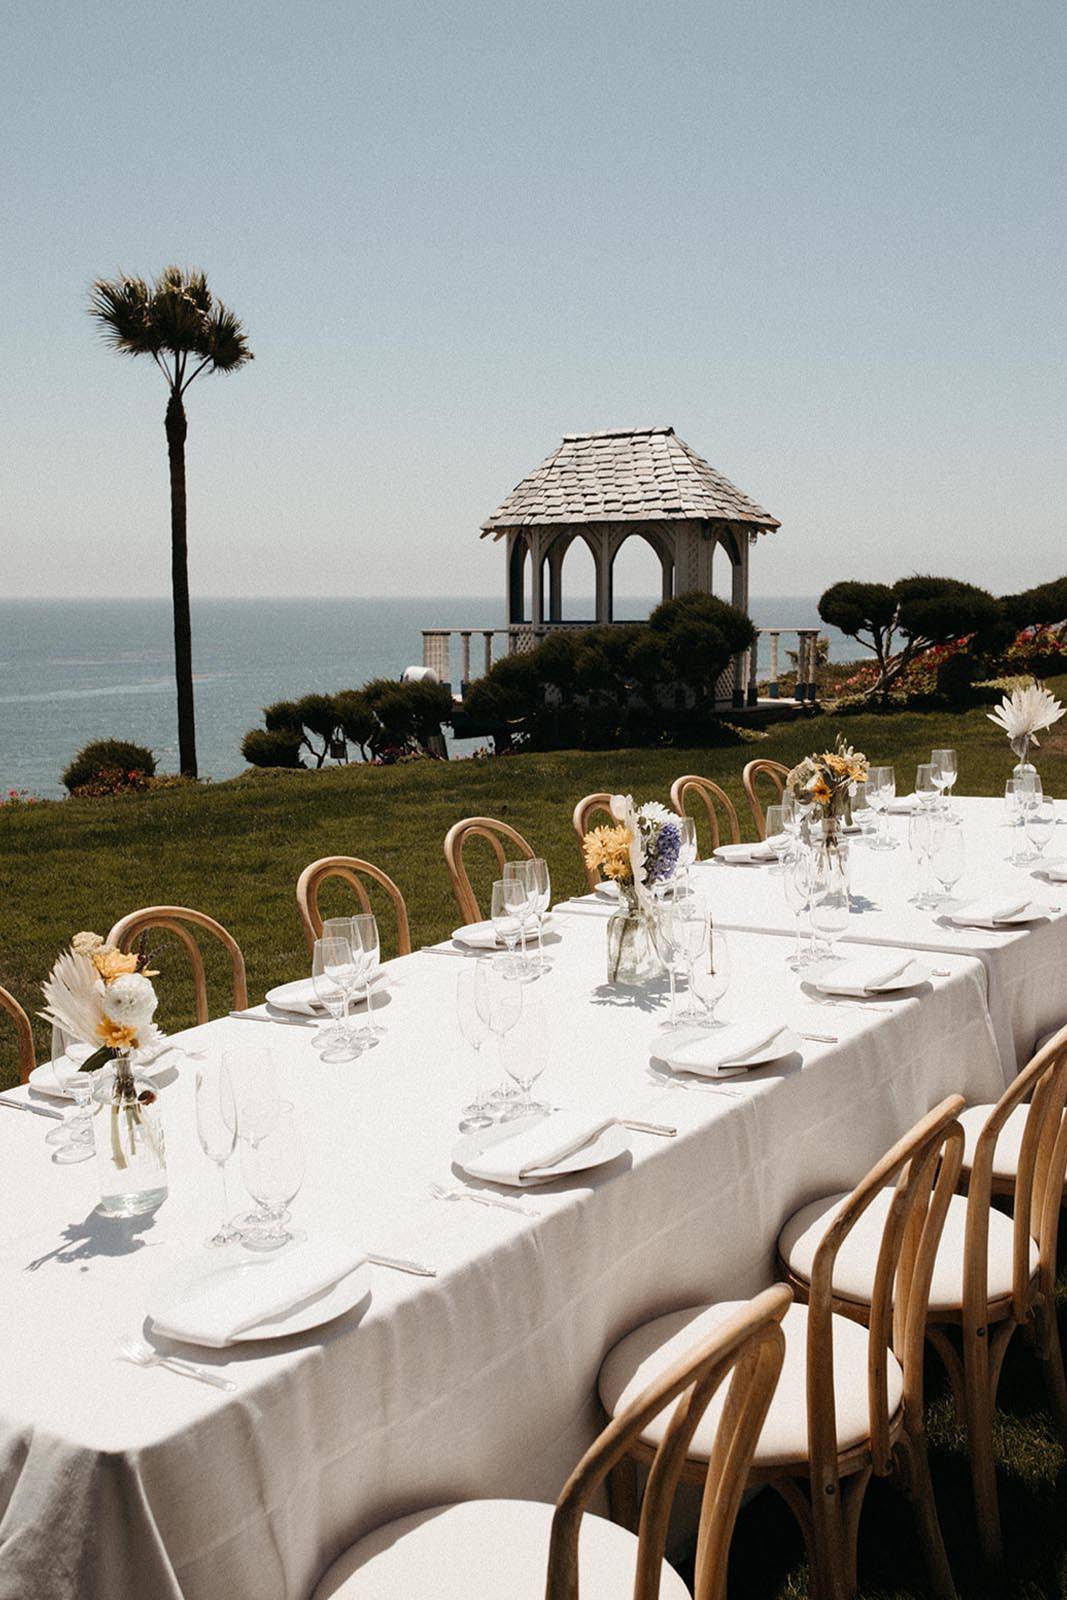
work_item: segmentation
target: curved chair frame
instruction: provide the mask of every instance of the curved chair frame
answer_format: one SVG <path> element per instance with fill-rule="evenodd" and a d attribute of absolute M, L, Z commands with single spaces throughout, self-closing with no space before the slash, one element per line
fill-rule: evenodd
<path fill-rule="evenodd" d="M 585 863 L 583 844 L 585 835 L 589 830 L 591 817 L 599 811 L 605 812 L 611 825 L 616 825 L 616 820 L 610 810 L 611 794 L 606 792 L 588 794 L 576 804 L 572 816 L 572 824 L 578 840 L 583 872 L 585 876 L 588 889 L 594 891 L 599 880 L 598 874 Z"/>
<path fill-rule="evenodd" d="M 515 845 L 524 859 L 534 859 L 535 852 L 524 837 L 508 824 L 488 817 L 473 817 L 462 820 L 449 829 L 444 841 L 444 854 L 457 904 L 464 923 L 472 923 L 483 919 L 463 861 L 464 847 L 469 839 L 476 836 L 488 840 L 494 851 L 501 876 L 506 860 L 502 838 Z"/>
<path fill-rule="evenodd" d="M 670 792 L 671 806 L 680 817 L 686 817 L 685 800 L 688 795 L 694 795 L 702 804 L 710 825 L 713 852 L 722 843 L 716 805 L 723 807 L 729 831 L 729 842 L 740 843 L 740 828 L 736 810 L 730 798 L 722 788 L 712 781 L 695 774 L 688 774 L 680 777 L 672 784 Z"/>
<path fill-rule="evenodd" d="M 354 889 L 363 913 L 371 913 L 373 909 L 363 878 L 370 878 L 386 891 L 395 912 L 397 929 L 397 955 L 406 955 L 412 952 L 407 908 L 401 890 L 389 875 L 368 861 L 345 856 L 330 856 L 311 863 L 300 874 L 296 889 L 296 898 L 309 952 L 313 952 L 315 940 L 321 937 L 323 922 L 318 906 L 318 893 L 322 884 L 332 878 L 341 878 Z"/>
<path fill-rule="evenodd" d="M 245 964 L 241 950 L 229 932 L 210 916 L 191 908 L 176 906 L 154 906 L 135 911 L 120 919 L 110 931 L 107 942 L 126 951 L 142 933 L 155 929 L 171 933 L 180 940 L 189 955 L 193 970 L 197 1024 L 204 1024 L 209 1020 L 205 972 L 198 943 L 185 924 L 192 924 L 209 932 L 224 946 L 230 958 L 232 976 L 234 1009 L 246 1009 L 248 1004 Z"/>
<path fill-rule="evenodd" d="M 35 1051 L 31 1023 L 25 1011 L 18 1001 L 4 988 L 0 986 L 0 1010 L 8 1013 L 14 1022 L 16 1033 L 20 1083 L 26 1084 L 36 1064 Z"/>
<path fill-rule="evenodd" d="M 764 810 L 757 793 L 756 784 L 762 778 L 768 778 L 774 786 L 777 801 L 781 801 L 784 791 L 784 785 L 790 769 L 780 762 L 767 758 L 761 758 L 747 763 L 743 769 L 742 780 L 758 839 L 763 840 L 766 836 Z"/>

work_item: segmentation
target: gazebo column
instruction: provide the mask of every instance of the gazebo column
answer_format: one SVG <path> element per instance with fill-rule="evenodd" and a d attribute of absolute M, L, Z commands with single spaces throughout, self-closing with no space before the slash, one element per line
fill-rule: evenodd
<path fill-rule="evenodd" d="M 732 566 L 731 599 L 733 606 L 748 615 L 748 567 L 749 545 L 747 531 L 742 528 L 735 530 L 734 535 L 738 559 Z"/>
<path fill-rule="evenodd" d="M 601 535 L 598 540 L 595 559 L 596 571 L 596 620 L 598 624 L 611 622 L 613 609 L 612 594 L 612 555 L 605 537 Z"/>
<path fill-rule="evenodd" d="M 557 537 L 549 547 L 547 558 L 549 582 L 548 603 L 549 622 L 556 623 L 562 622 L 562 569 L 567 550 L 568 541 L 563 537 Z"/>
<path fill-rule="evenodd" d="M 542 534 L 534 529 L 529 536 L 531 560 L 531 621 L 535 636 L 535 640 L 544 623 L 543 588 Z"/>

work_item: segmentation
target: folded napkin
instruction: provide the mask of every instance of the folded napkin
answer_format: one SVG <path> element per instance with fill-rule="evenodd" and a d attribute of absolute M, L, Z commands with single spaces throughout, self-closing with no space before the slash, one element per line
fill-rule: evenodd
<path fill-rule="evenodd" d="M 269 991 L 266 997 L 268 1003 L 278 1008 L 309 1016 L 322 1017 L 327 1009 L 318 998 L 311 978 L 303 978 L 279 986 Z"/>
<path fill-rule="evenodd" d="M 335 1235 L 321 1235 L 285 1245 L 271 1255 L 232 1261 L 196 1279 L 183 1296 L 159 1309 L 148 1306 L 155 1332 L 180 1341 L 218 1348 L 226 1345 L 237 1336 L 327 1290 L 360 1265 L 366 1257 L 357 1247 Z"/>
<path fill-rule="evenodd" d="M 752 864 L 773 861 L 777 858 L 773 847 L 767 840 L 748 843 L 728 844 L 717 847 L 714 852 L 715 857 L 729 863 Z"/>
<path fill-rule="evenodd" d="M 896 815 L 910 814 L 918 805 L 918 795 L 914 792 L 904 795 L 898 795 L 888 802 L 886 809 L 889 814 Z"/>
<path fill-rule="evenodd" d="M 841 994 L 861 996 L 889 984 L 910 966 L 913 959 L 909 952 L 888 957 L 880 953 L 863 953 L 835 966 L 817 981 L 819 987 Z"/>
<path fill-rule="evenodd" d="M 1046 879 L 1055 882 L 1067 882 L 1067 863 L 1046 863 L 1042 870 Z"/>
<path fill-rule="evenodd" d="M 599 881 L 595 886 L 595 892 L 597 896 L 616 905 L 620 903 L 621 899 L 618 883 L 613 879 Z"/>
<path fill-rule="evenodd" d="M 615 1125 L 616 1118 L 576 1110 L 557 1112 L 518 1132 L 514 1136 L 495 1143 L 464 1164 L 469 1173 L 487 1180 L 507 1184 L 521 1183 L 528 1178 L 545 1177 L 563 1160 L 591 1144 L 607 1129 Z"/>
<path fill-rule="evenodd" d="M 988 897 L 971 902 L 953 912 L 950 919 L 954 922 L 965 924 L 991 925 L 1009 921 L 1027 909 L 1030 903 L 1027 899 L 1018 897 L 1013 898 L 1003 897 Z"/>
<path fill-rule="evenodd" d="M 660 1055 L 673 1069 L 705 1076 L 715 1076 L 731 1069 L 743 1070 L 746 1063 L 752 1056 L 762 1056 L 784 1030 L 784 1024 L 772 1026 L 737 1022 L 727 1024 L 716 1030 L 693 1035 L 679 1033 L 676 1044 L 668 1034 L 662 1037 Z"/>
<path fill-rule="evenodd" d="M 502 941 L 498 942 L 497 936 L 492 920 L 488 920 L 459 927 L 452 932 L 452 940 L 475 949 L 495 950 L 502 947 Z M 537 918 L 532 916 L 526 922 L 527 937 L 537 934 Z"/>

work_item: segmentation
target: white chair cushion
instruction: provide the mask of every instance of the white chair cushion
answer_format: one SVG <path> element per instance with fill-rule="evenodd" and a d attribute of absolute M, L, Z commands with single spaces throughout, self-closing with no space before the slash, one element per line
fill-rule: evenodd
<path fill-rule="evenodd" d="M 879 1249 L 893 1190 L 888 1188 L 879 1193 L 845 1239 L 836 1258 L 833 1280 L 835 1294 L 862 1303 L 870 1303 Z M 967 1199 L 955 1194 L 951 1199 L 931 1282 L 930 1309 L 936 1312 L 955 1311 L 962 1307 L 964 1247 Z M 809 1280 L 818 1244 L 848 1195 L 838 1193 L 813 1202 L 796 1213 L 784 1227 L 778 1241 L 779 1255 L 797 1277 Z M 989 1211 L 988 1290 L 990 1301 L 1011 1294 L 1012 1287 L 1013 1222 L 999 1211 Z M 1031 1274 L 1038 1269 L 1038 1249 L 1032 1239 L 1030 1243 Z"/>
<path fill-rule="evenodd" d="M 741 1301 L 686 1309 L 662 1316 L 636 1329 L 611 1350 L 601 1369 L 598 1382 L 601 1401 L 608 1414 L 615 1417 L 654 1379 L 742 1305 Z M 782 1325 L 787 1341 L 782 1371 L 755 1452 L 753 1467 L 765 1468 L 802 1463 L 808 1460 L 806 1377 L 808 1307 L 793 1303 L 786 1312 Z M 868 1333 L 863 1327 L 840 1316 L 833 1317 L 834 1378 L 838 1450 L 845 1451 L 870 1437 L 867 1386 Z M 697 1429 L 688 1451 L 690 1459 L 707 1461 L 712 1448 L 726 1390 L 725 1384 L 713 1399 Z M 890 1417 L 897 1412 L 903 1397 L 903 1372 L 896 1359 L 889 1354 L 887 1370 Z M 642 1437 L 645 1443 L 655 1446 L 661 1442 L 671 1417 L 669 1411 L 654 1420 Z"/>
<path fill-rule="evenodd" d="M 387 1524 L 354 1544 L 328 1569 L 314 1590 L 312 1600 L 475 1600 L 544 1600 L 553 1506 L 529 1501 L 481 1500 L 431 1508 Z M 579 1541 L 580 1590 L 583 1600 L 619 1600 L 633 1591 L 638 1540 L 634 1535 L 599 1516 L 585 1514 Z M 674 1569 L 664 1562 L 660 1590 L 661 1600 L 691 1600 L 689 1589 Z"/>
<path fill-rule="evenodd" d="M 1014 1180 L 1017 1175 L 1022 1141 L 1030 1106 L 1024 1104 L 1016 1107 L 1009 1115 L 996 1141 L 993 1160 L 993 1173 L 995 1177 Z M 995 1106 L 991 1104 L 966 1107 L 958 1118 L 965 1133 L 964 1171 L 971 1168 L 978 1139 Z"/>

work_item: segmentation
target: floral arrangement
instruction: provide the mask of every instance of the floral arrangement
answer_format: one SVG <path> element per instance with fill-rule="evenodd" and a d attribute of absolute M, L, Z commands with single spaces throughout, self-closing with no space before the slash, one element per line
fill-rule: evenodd
<path fill-rule="evenodd" d="M 1013 689 L 1010 695 L 1005 695 L 994 711 L 987 713 L 988 718 L 1005 732 L 1013 750 L 1022 763 L 1026 763 L 1029 744 L 1038 745 L 1037 733 L 1050 727 L 1064 715 L 1066 709 L 1043 685 L 1033 682 L 1026 686 Z"/>
<path fill-rule="evenodd" d="M 82 1070 L 94 1070 L 120 1055 L 157 1045 L 163 1036 L 152 1020 L 159 1000 L 150 979 L 159 974 L 148 969 L 149 960 L 143 937 L 136 951 L 122 952 L 93 932 L 76 933 L 69 949 L 60 955 L 42 989 L 47 1003 L 42 1016 L 72 1038 L 98 1047 L 85 1063 Z"/>
<path fill-rule="evenodd" d="M 798 805 L 816 811 L 826 820 L 850 814 L 855 783 L 866 781 L 869 762 L 864 754 L 856 751 L 839 735 L 834 750 L 805 757 L 787 776 L 786 787 Z"/>
<path fill-rule="evenodd" d="M 588 867 L 630 891 L 639 904 L 648 903 L 650 887 L 674 877 L 682 841 L 679 819 L 658 801 L 647 802 L 638 808 L 630 795 L 612 795 L 610 802 L 611 815 L 616 819 L 615 826 L 598 826 L 588 831 L 583 838 L 583 853 Z"/>

